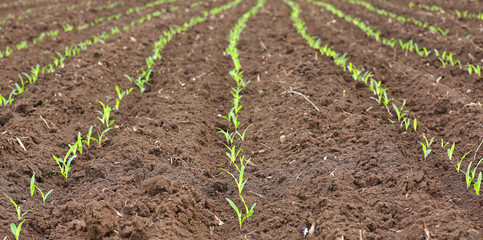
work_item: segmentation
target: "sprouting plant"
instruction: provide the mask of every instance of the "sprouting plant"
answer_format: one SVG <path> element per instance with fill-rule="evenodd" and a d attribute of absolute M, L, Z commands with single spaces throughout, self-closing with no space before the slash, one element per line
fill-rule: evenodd
<path fill-rule="evenodd" d="M 427 137 L 423 134 L 423 138 L 425 139 L 426 145 L 428 148 L 431 146 L 434 140 L 434 137 L 432 138 L 428 141 Z"/>
<path fill-rule="evenodd" d="M 469 163 L 465 176 L 466 181 L 467 185 L 467 190 L 471 185 L 471 184 L 474 179 L 475 178 L 477 169 L 479 165 L 483 160 L 483 157 L 474 168 L 472 171 L 471 168 L 472 162 Z"/>
<path fill-rule="evenodd" d="M 245 216 L 242 217 L 242 213 L 233 201 L 227 198 L 225 198 L 229 203 L 236 213 L 239 221 L 240 229 L 242 229 L 242 225 L 244 221 L 252 215 L 254 211 L 254 207 L 256 206 L 256 203 L 253 204 L 249 210 L 248 207 L 242 195 L 239 195 L 240 199 L 241 199 L 243 204 L 245 208 L 246 213 Z"/>
<path fill-rule="evenodd" d="M 434 136 L 432 139 L 428 141 L 427 137 L 423 134 L 423 138 L 425 139 L 425 144 L 421 142 L 418 142 L 422 145 L 422 149 L 424 154 L 424 159 L 426 160 L 428 155 L 429 155 L 431 151 L 430 146 L 432 145 L 434 138 Z"/>
<path fill-rule="evenodd" d="M 36 188 L 40 193 L 42 197 L 43 201 L 44 204 L 46 200 L 49 194 L 50 195 L 53 191 L 53 189 L 48 192 L 44 195 L 43 191 L 36 185 L 35 184 L 35 171 L 31 179 L 30 186 L 31 195 L 33 198 L 35 191 Z"/>
<path fill-rule="evenodd" d="M 93 126 L 91 126 L 88 131 L 86 138 L 87 139 L 82 140 L 85 144 L 86 142 L 87 147 L 89 147 L 91 139 Z"/>
<path fill-rule="evenodd" d="M 408 131 L 409 127 L 411 123 L 411 119 L 410 118 L 406 118 L 401 122 L 401 126 L 403 123 L 405 127 L 405 131 Z"/>
<path fill-rule="evenodd" d="M 10 46 L 8 46 L 6 47 L 5 56 L 9 57 L 7 56 L 10 56 L 12 54 L 13 50 Z"/>
<path fill-rule="evenodd" d="M 23 221 L 17 226 L 13 223 L 10 224 L 10 227 L 11 231 L 14 235 L 16 240 L 20 239 L 19 238 L 20 233 L 21 231 L 21 227 L 25 220 Z"/>
<path fill-rule="evenodd" d="M 59 173 L 67 179 L 68 178 L 68 174 L 71 169 L 70 165 L 71 165 L 72 160 L 78 156 L 74 154 L 71 156 L 69 156 L 73 153 L 77 146 L 73 145 L 75 146 L 71 146 L 64 158 L 57 157 L 54 155 L 52 155 L 54 159 L 58 165 L 60 170 L 58 171 L 52 171 Z"/>
<path fill-rule="evenodd" d="M 101 105 L 103 109 L 103 111 L 96 111 L 101 114 L 101 117 L 97 117 L 100 121 L 101 123 L 106 125 L 106 128 L 108 128 L 113 124 L 115 120 L 110 121 L 110 117 L 111 107 L 104 103 L 100 101 L 98 101 Z"/>
<path fill-rule="evenodd" d="M 219 128 L 217 128 L 218 132 L 223 133 L 226 139 L 227 143 L 227 144 L 231 146 L 233 143 L 235 138 L 234 137 L 234 132 L 230 133 L 229 134 L 229 130 L 224 131 L 223 129 Z"/>
<path fill-rule="evenodd" d="M 453 153 L 454 151 L 455 143 L 453 143 L 450 149 L 447 149 L 447 154 L 451 163 L 452 160 Z M 443 146 L 443 138 L 442 140 L 442 148 Z M 449 142 L 445 144 L 444 147 L 449 143 Z"/>
<path fill-rule="evenodd" d="M 417 131 L 417 119 L 415 118 L 413 122 L 413 127 L 414 131 Z"/>
<path fill-rule="evenodd" d="M 428 155 L 430 154 L 431 150 L 432 149 L 427 149 L 427 147 L 424 143 L 420 142 L 418 142 L 422 145 L 422 149 L 424 154 L 424 160 L 426 160 Z"/>
<path fill-rule="evenodd" d="M 478 194 L 479 196 L 480 190 L 482 179 L 482 172 L 479 172 L 478 176 L 478 180 L 474 183 L 474 188 L 477 196 Z"/>
<path fill-rule="evenodd" d="M 406 115 L 408 111 L 407 110 L 403 110 L 404 107 L 406 103 L 406 100 L 404 100 L 402 104 L 401 108 L 398 108 L 394 103 L 392 104 L 394 109 L 395 109 L 398 119 L 398 120 L 400 123 L 402 118 L 403 119 L 405 115 Z"/>
<path fill-rule="evenodd" d="M 28 210 L 22 214 L 21 210 L 21 206 L 17 205 L 17 204 L 12 198 L 5 194 L 2 194 L 6 197 L 7 197 L 15 208 L 17 214 L 18 220 L 22 220 L 22 219 L 31 209 Z"/>
<path fill-rule="evenodd" d="M 245 140 L 245 135 L 249 127 L 253 125 L 251 123 L 250 125 L 246 127 L 244 131 L 241 133 L 237 131 L 236 130 L 237 135 L 241 138 L 239 139 L 243 141 Z"/>
<path fill-rule="evenodd" d="M 463 156 L 456 166 L 455 165 L 457 172 L 460 172 L 461 165 L 464 159 L 471 151 L 471 150 L 469 151 L 465 154 Z M 451 161 L 450 163 L 454 165 Z"/>
<path fill-rule="evenodd" d="M 107 128 L 99 134 L 98 132 L 98 138 L 91 137 L 91 139 L 97 142 L 99 147 L 100 147 L 102 143 L 102 139 L 105 133 L 106 133 L 112 128 Z"/>
<path fill-rule="evenodd" d="M 128 89 L 121 91 L 119 87 L 118 86 L 114 87 L 116 88 L 116 92 L 118 97 L 116 100 L 116 104 L 114 108 L 115 110 L 119 110 L 120 101 L 122 100 L 124 96 L 128 95 L 133 89 L 133 88 Z"/>

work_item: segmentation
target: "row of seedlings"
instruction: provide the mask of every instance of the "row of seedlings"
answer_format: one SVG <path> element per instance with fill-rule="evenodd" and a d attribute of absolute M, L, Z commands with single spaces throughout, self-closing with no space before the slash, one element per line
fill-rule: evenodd
<path fill-rule="evenodd" d="M 317 50 L 322 54 L 332 58 L 337 65 L 343 67 L 344 71 L 348 70 L 351 73 L 354 80 L 362 82 L 366 84 L 376 97 L 371 97 L 374 99 L 381 105 L 381 101 L 383 103 L 389 112 L 389 108 L 387 103 L 393 99 L 388 97 L 387 88 L 381 88 L 381 81 L 377 81 L 372 78 L 372 73 L 363 71 L 347 60 L 350 59 L 344 54 L 340 54 L 334 51 L 331 46 L 325 45 L 323 47 L 320 39 L 307 33 L 306 30 L 305 23 L 299 18 L 300 8 L 298 4 L 290 0 L 283 0 L 292 7 L 291 18 L 297 31 L 308 43 L 311 47 Z M 408 131 L 411 123 L 413 123 L 413 130 L 417 132 L 417 121 L 415 117 L 413 120 L 405 116 L 409 116 L 409 111 L 404 108 L 407 100 L 404 100 L 400 108 L 396 104 L 392 104 L 398 122 Z M 479 195 L 479 191 L 481 184 L 481 171 L 477 180 L 473 183 L 480 160 L 477 166 L 467 171 L 466 178 L 468 189 L 472 182 L 477 195 Z M 425 161 L 431 150 L 430 148 L 434 140 L 434 137 L 429 140 L 423 133 L 424 142 L 420 142 L 423 149 Z M 457 170 L 460 169 L 462 161 L 460 161 Z M 387 119 L 393 123 L 397 121 L 395 120 Z M 471 161 L 468 166 L 468 170 L 471 168 Z M 463 155 L 462 160 L 467 156 Z M 383 101 L 381 95 L 381 90 L 382 91 Z"/>
<path fill-rule="evenodd" d="M 149 21 L 155 18 L 159 18 L 162 14 L 167 12 L 167 9 L 162 9 L 146 15 L 124 26 L 115 26 L 110 28 L 110 31 L 105 31 L 98 35 L 94 35 L 90 38 L 75 44 L 66 47 L 64 53 L 56 52 L 56 57 L 52 57 L 54 61 L 42 67 L 39 65 L 33 67 L 30 74 L 24 72 L 18 75 L 20 81 L 12 84 L 14 88 L 10 93 L 4 96 L 0 95 L 0 106 L 6 106 L 9 104 L 13 103 L 15 97 L 28 90 L 27 85 L 36 83 L 37 80 L 40 74 L 51 73 L 55 72 L 55 68 L 63 68 L 65 60 L 78 55 L 93 44 L 97 43 L 101 40 L 106 41 L 114 35 L 120 34 L 123 31 L 127 31 L 134 27 Z M 179 8 L 173 8 L 174 6 L 170 10 L 175 11 Z"/>
<path fill-rule="evenodd" d="M 376 12 L 377 14 L 391 18 L 404 23 L 408 23 L 406 22 L 412 23 L 417 26 L 420 27 L 429 29 L 430 31 L 434 33 L 438 33 L 444 36 L 448 35 L 450 30 L 448 29 L 441 29 L 443 28 L 437 26 L 437 24 L 431 24 L 427 22 L 424 22 L 416 18 L 412 17 L 407 17 L 382 9 L 376 7 L 370 3 L 365 1 L 359 0 L 343 0 L 352 4 L 361 6 L 365 8 L 370 11 Z"/>
<path fill-rule="evenodd" d="M 458 18 L 472 18 L 476 19 L 483 20 L 483 13 L 481 12 L 475 13 L 471 13 L 467 10 L 461 10 L 455 9 L 454 11 L 454 15 Z M 416 7 L 430 11 L 435 11 L 444 13 L 446 12 L 444 8 L 440 6 L 434 4 L 430 6 L 430 5 L 419 3 L 410 2 L 408 7 Z"/>
<path fill-rule="evenodd" d="M 102 139 L 106 133 L 110 130 L 115 121 L 110 118 L 111 112 L 120 109 L 121 100 L 131 92 L 133 88 L 121 90 L 117 85 L 115 89 L 117 96 L 114 109 L 103 102 L 98 101 L 103 108 L 97 112 L 101 115 L 97 117 L 105 129 L 98 133 L 98 138 L 93 137 L 93 126 L 90 127 L 85 138 L 83 138 L 81 133 L 79 132 L 77 136 L 77 141 L 71 145 L 69 143 L 69 149 L 63 157 L 58 157 L 52 155 L 58 166 L 59 170 L 52 171 L 62 175 L 67 180 L 71 169 L 72 161 L 77 157 L 77 153 L 81 154 L 85 151 L 85 147 L 90 147 L 91 140 L 97 142 L 97 147 L 102 146 Z M 213 16 L 237 5 L 242 0 L 236 0 L 225 5 L 211 9 L 209 12 L 204 11 L 202 16 L 193 17 L 181 26 L 174 26 L 169 28 L 173 30 L 173 32 L 168 34 L 170 40 L 166 42 L 161 38 L 156 46 L 161 46 L 154 51 L 159 53 L 171 39 L 172 36 L 190 29 L 195 25 L 208 19 L 209 16 Z M 22 213 L 21 208 L 14 200 L 7 195 L 4 194 L 16 209 L 18 221 L 22 221 L 19 224 L 11 223 L 11 230 L 17 240 L 19 239 L 21 228 L 25 220 L 22 220 L 25 215 L 32 209 Z M 49 195 L 53 192 L 53 189 L 45 193 L 35 184 L 35 172 L 31 178 L 30 187 L 31 195 L 33 197 L 36 189 L 41 195 L 44 203 Z"/>
<path fill-rule="evenodd" d="M 75 26 L 70 24 L 66 24 L 62 25 L 62 29 L 64 32 L 68 32 L 76 30 L 81 31 L 93 26 L 99 23 L 117 20 L 124 16 L 127 16 L 136 12 L 142 11 L 146 9 L 153 8 L 158 5 L 162 4 L 175 2 L 180 0 L 157 0 L 141 6 L 129 9 L 124 12 L 120 12 L 109 16 L 98 17 L 91 21 L 86 23 Z M 54 30 L 50 30 L 40 33 L 38 37 L 33 38 L 30 42 L 28 40 L 24 40 L 18 43 L 13 46 L 6 46 L 5 51 L 0 50 L 0 59 L 8 57 L 12 55 L 15 51 L 19 51 L 30 47 L 36 44 L 44 41 L 45 37 L 57 37 L 59 33 L 59 28 Z"/>
<path fill-rule="evenodd" d="M 219 168 L 231 176 L 235 181 L 237 188 L 237 193 L 242 205 L 240 208 L 234 201 L 228 198 L 225 198 L 236 213 L 240 228 L 242 230 L 243 222 L 253 214 L 256 203 L 253 203 L 250 208 L 243 196 L 243 190 L 247 180 L 244 176 L 246 167 L 250 163 L 251 159 L 246 157 L 242 152 L 241 144 L 245 141 L 245 135 L 251 124 L 246 125 L 241 123 L 239 112 L 243 107 L 240 101 L 243 96 L 242 92 L 250 81 L 243 80 L 242 73 L 243 73 L 239 57 L 239 53 L 237 47 L 242 32 L 246 27 L 246 23 L 249 18 L 257 13 L 259 9 L 264 6 L 266 0 L 258 0 L 257 4 L 239 18 L 235 25 L 227 36 L 228 46 L 225 51 L 231 58 L 235 67 L 229 73 L 232 78 L 237 84 L 230 92 L 234 99 L 230 102 L 234 105 L 227 114 L 223 118 L 228 122 L 228 126 L 233 126 L 233 129 L 224 129 L 218 128 L 218 131 L 224 135 L 226 142 L 224 146 L 229 150 L 225 153 L 231 163 L 229 164 L 234 166 L 236 171 L 231 172 L 225 168 Z"/>
<path fill-rule="evenodd" d="M 305 0 L 311 3 L 326 8 L 330 12 L 338 17 L 343 19 L 361 29 L 368 36 L 373 38 L 378 42 L 393 48 L 400 47 L 404 51 L 414 52 L 421 57 L 428 57 L 433 54 L 445 68 L 447 65 L 458 66 L 460 70 L 467 72 L 469 75 L 474 74 L 481 76 L 483 69 L 483 67 L 477 64 L 472 64 L 468 62 L 464 63 L 460 60 L 453 57 L 457 54 L 453 52 L 439 50 L 435 48 L 432 50 L 424 46 L 419 45 L 412 39 L 405 41 L 400 38 L 385 38 L 380 31 L 377 31 L 375 26 L 371 26 L 365 23 L 362 19 L 353 17 L 346 14 L 329 3 L 312 0 Z"/>

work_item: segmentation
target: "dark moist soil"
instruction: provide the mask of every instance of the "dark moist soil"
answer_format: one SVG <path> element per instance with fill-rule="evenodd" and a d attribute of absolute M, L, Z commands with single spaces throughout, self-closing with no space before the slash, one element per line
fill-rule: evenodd
<path fill-rule="evenodd" d="M 152 45 L 163 31 L 228 1 L 216 0 L 189 9 L 194 1 L 171 3 L 158 7 L 180 6 L 181 10 L 172 12 L 90 47 L 80 55 L 66 60 L 66 65 L 52 74 L 43 75 L 9 106 L 0 108 L 0 192 L 10 196 L 26 210 L 34 207 L 25 217 L 20 239 L 303 239 L 302 230 L 313 228 L 306 239 L 426 239 L 426 230 L 433 239 L 482 239 L 483 198 L 465 187 L 464 176 L 450 164 L 440 141 L 456 142 L 455 158 L 460 158 L 467 150 L 473 150 L 462 165 L 483 157 L 483 149 L 474 154 L 483 138 L 483 90 L 481 77 L 470 76 L 453 67 L 442 68 L 436 60 L 388 48 L 369 38 L 356 27 L 307 2 L 300 2 L 308 33 L 315 35 L 341 53 L 347 52 L 352 62 L 374 72 L 398 105 L 406 98 L 410 117 L 419 120 L 417 132 L 405 131 L 397 124 L 390 124 L 388 110 L 377 105 L 366 86 L 356 82 L 330 59 L 311 49 L 293 28 L 289 16 L 290 8 L 281 1 L 269 0 L 256 16 L 250 18 L 238 44 L 244 79 L 250 81 L 243 93 L 241 119 L 244 124 L 254 124 L 247 132 L 243 153 L 252 160 L 246 171 L 245 199 L 249 205 L 256 202 L 255 212 L 239 231 L 238 220 L 225 198 L 237 199 L 236 187 L 232 178 L 218 168 L 233 169 L 225 155 L 224 138 L 215 128 L 230 128 L 222 118 L 231 108 L 230 88 L 236 85 L 228 73 L 233 67 L 231 59 L 223 52 L 227 46 L 226 36 L 242 14 L 256 4 L 256 0 L 248 0 L 174 37 L 162 52 L 163 59 L 154 65 L 154 73 L 143 95 L 137 87 L 122 101 L 120 110 L 113 113 L 114 127 L 107 134 L 101 147 L 91 146 L 73 162 L 68 181 L 53 171 L 57 166 L 51 155 L 63 155 L 80 130 L 84 136 L 91 125 L 96 133 L 103 128 L 98 120 L 99 100 L 113 105 L 114 87 L 128 88 L 134 86 L 123 75 L 135 76 L 145 65 L 145 58 L 153 53 Z M 17 74 L 29 70 L 30 66 L 51 61 L 42 51 L 51 52 L 110 29 L 112 23 L 95 25 L 90 31 L 60 35 L 56 41 L 46 38 L 43 43 L 1 60 L 1 71 L 7 74 L 1 81 L 1 94 L 11 90 L 9 84 Z M 462 57 L 475 44 L 438 35 L 418 36 L 419 29 L 413 25 L 390 23 L 385 18 L 351 5 L 329 1 L 348 14 L 366 19 L 388 36 L 419 39 L 429 46 L 455 48 Z M 13 239 L 9 225 L 18 222 L 13 207 L 4 196 L 0 204 L 0 238 Z M 44 205 L 38 193 L 31 198 L 28 189 L 33 170 L 36 174 L 37 185 L 45 192 L 54 189 Z M 428 159 L 424 162 L 420 144 L 423 133 L 436 139 Z M 117 12 L 149 1 L 133 1 L 108 11 Z M 149 12 L 129 16 L 115 24 L 128 23 Z M 449 27 L 461 30 L 466 23 L 454 20 Z M 81 16 L 85 19 L 95 18 L 99 13 L 87 11 Z M 404 4 L 399 1 L 398 14 L 405 14 Z M 477 38 L 483 37 L 477 29 L 470 33 Z M 35 25 L 35 18 L 22 22 Z M 463 3 L 457 7 L 463 9 L 472 5 Z M 59 9 L 65 9 L 66 2 L 61 2 Z M 17 34 L 18 41 L 28 36 Z M 17 138 L 24 144 L 26 151 L 19 145 Z M 483 56 L 479 50 L 472 56 Z"/>

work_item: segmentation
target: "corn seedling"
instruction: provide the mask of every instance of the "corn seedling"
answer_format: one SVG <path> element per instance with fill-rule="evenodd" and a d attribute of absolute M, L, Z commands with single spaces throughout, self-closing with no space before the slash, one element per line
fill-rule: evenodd
<path fill-rule="evenodd" d="M 465 176 L 466 181 L 467 185 L 467 189 L 469 189 L 470 186 L 476 175 L 476 172 L 479 165 L 483 160 L 483 158 L 482 158 L 475 167 L 474 167 L 472 171 L 471 168 L 472 162 L 470 162 L 467 168 L 467 170 Z"/>
<path fill-rule="evenodd" d="M 60 173 L 66 180 L 69 176 L 69 172 L 71 169 L 70 165 L 74 159 L 75 157 L 76 159 L 77 155 L 73 154 L 77 147 L 74 143 L 74 146 L 71 146 L 65 155 L 64 158 L 56 157 L 56 156 L 52 154 L 52 156 L 59 167 L 59 171 L 52 171 L 55 172 Z M 72 157 L 71 155 L 72 153 Z"/>
<path fill-rule="evenodd" d="M 457 172 L 460 172 L 461 166 L 462 163 L 464 159 L 471 151 L 471 150 L 469 151 L 463 155 L 463 157 L 461 159 L 457 164 L 458 165 L 455 165 Z M 450 163 L 454 165 L 453 162 L 450 161 Z"/>
<path fill-rule="evenodd" d="M 417 129 L 417 119 L 415 118 L 413 122 L 413 129 L 416 133 Z"/>
<path fill-rule="evenodd" d="M 452 160 L 453 153 L 454 151 L 455 143 L 453 143 L 450 149 L 447 149 L 447 154 L 451 163 Z M 443 138 L 441 144 L 443 148 L 447 146 L 446 145 L 450 142 L 447 142 L 443 147 Z"/>
<path fill-rule="evenodd" d="M 477 181 L 474 184 L 474 188 L 477 196 L 478 194 L 479 196 L 480 190 L 482 179 L 482 172 L 479 172 Z"/>
<path fill-rule="evenodd" d="M 429 140 L 429 142 L 427 138 L 423 133 L 423 137 L 425 140 L 425 144 L 421 142 L 418 142 L 422 145 L 422 149 L 424 154 L 424 160 L 426 160 L 428 155 L 429 155 L 431 151 L 430 146 L 432 145 L 434 138 L 434 137 Z"/>
<path fill-rule="evenodd" d="M 229 130 L 226 130 L 226 131 L 220 128 L 217 128 L 218 132 L 224 134 L 224 135 L 226 139 L 227 145 L 231 146 L 233 143 L 235 139 L 234 136 L 234 132 L 230 133 L 229 134 Z M 229 119 L 228 121 L 230 121 Z"/>
<path fill-rule="evenodd" d="M 11 55 L 13 51 L 13 49 L 11 47 L 7 46 L 5 52 L 5 56 L 7 57 Z"/>
<path fill-rule="evenodd" d="M 19 240 L 20 233 L 21 231 L 21 227 L 23 224 L 25 220 L 23 221 L 17 226 L 13 223 L 10 224 L 10 227 L 11 231 L 14 235 L 16 240 Z"/>
<path fill-rule="evenodd" d="M 113 124 L 115 120 L 110 121 L 110 115 L 112 108 L 106 104 L 100 101 L 98 101 L 101 105 L 103 109 L 103 111 L 97 111 L 100 115 L 101 113 L 101 117 L 97 117 L 104 126 L 105 123 L 106 127 L 107 128 L 108 128 Z"/>
<path fill-rule="evenodd" d="M 104 130 L 99 134 L 98 132 L 98 138 L 91 137 L 91 139 L 98 143 L 99 148 L 100 147 L 102 143 L 102 139 L 105 133 L 106 133 L 112 128 L 107 128 Z"/>
<path fill-rule="evenodd" d="M 26 212 L 22 213 L 21 208 L 21 206 L 17 205 L 17 204 L 12 198 L 11 199 L 8 195 L 4 194 L 3 195 L 8 198 L 14 207 L 16 211 L 18 220 L 22 220 L 23 217 L 31 210 L 33 209 L 31 209 L 27 210 Z"/>
<path fill-rule="evenodd" d="M 405 118 L 404 117 L 408 112 L 407 110 L 403 110 L 404 107 L 406 103 L 406 100 L 404 100 L 402 104 L 401 108 L 399 108 L 394 104 L 392 104 L 394 109 L 395 109 L 398 119 L 399 122 L 401 122 L 401 119 Z"/>
<path fill-rule="evenodd" d="M 88 131 L 86 138 L 87 139 L 82 140 L 85 144 L 86 142 L 87 147 L 89 147 L 91 139 L 92 139 L 92 132 L 93 126 L 91 126 Z"/>
<path fill-rule="evenodd" d="M 245 208 L 246 214 L 242 218 L 242 214 L 244 213 L 241 212 L 233 201 L 227 198 L 225 198 L 229 203 L 232 208 L 234 209 L 237 215 L 239 221 L 240 227 L 240 229 L 242 229 L 242 225 L 244 221 L 252 215 L 254 211 L 254 207 L 256 206 L 256 203 L 253 204 L 249 210 L 248 207 L 242 195 L 239 195 L 240 199 L 241 199 L 243 204 Z"/>
<path fill-rule="evenodd" d="M 33 198 L 35 191 L 36 188 L 40 193 L 43 200 L 43 202 L 44 204 L 46 200 L 49 194 L 50 195 L 53 191 L 53 189 L 48 192 L 44 195 L 43 191 L 36 185 L 35 184 L 35 171 L 31 179 L 30 186 L 31 195 Z"/>

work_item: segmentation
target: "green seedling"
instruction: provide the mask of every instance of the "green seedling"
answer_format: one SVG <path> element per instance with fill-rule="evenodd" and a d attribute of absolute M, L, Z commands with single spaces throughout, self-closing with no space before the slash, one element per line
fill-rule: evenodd
<path fill-rule="evenodd" d="M 434 140 L 434 137 L 432 138 L 428 141 L 427 137 L 423 134 L 423 138 L 425 139 L 426 145 L 428 148 L 431 146 Z"/>
<path fill-rule="evenodd" d="M 455 143 L 453 143 L 450 149 L 447 149 L 447 154 L 451 163 L 452 160 L 453 153 L 454 151 Z M 446 145 L 450 142 L 447 142 L 443 147 L 443 138 L 442 141 L 442 146 L 443 148 L 447 146 Z"/>
<path fill-rule="evenodd" d="M 482 158 L 475 167 L 474 167 L 472 171 L 471 168 L 472 162 L 469 163 L 465 176 L 466 181 L 467 185 L 467 190 L 471 185 L 471 184 L 474 179 L 475 178 L 477 169 L 479 165 L 483 160 L 483 158 Z"/>
<path fill-rule="evenodd" d="M 244 221 L 252 215 L 254 211 L 254 206 L 255 208 L 256 204 L 255 202 L 249 210 L 248 207 L 242 195 L 239 195 L 240 199 L 241 199 L 246 211 L 245 217 L 244 215 L 242 218 L 242 213 L 233 201 L 227 198 L 225 198 L 229 203 L 236 213 L 239 221 L 240 229 L 242 229 L 242 225 Z"/>
<path fill-rule="evenodd" d="M 401 108 L 399 108 L 393 103 L 392 105 L 396 112 L 398 119 L 399 122 L 401 122 L 401 121 L 408 112 L 407 110 L 403 110 L 404 107 L 406 103 L 406 100 L 404 100 L 402 104 Z"/>
<path fill-rule="evenodd" d="M 427 138 L 423 133 L 423 137 L 425 140 L 425 144 L 421 142 L 418 142 L 422 145 L 422 149 L 424 154 L 424 160 L 426 160 L 428 155 L 429 155 L 431 151 L 430 146 L 432 145 L 434 138 L 433 136 L 429 142 Z"/>
<path fill-rule="evenodd" d="M 482 179 L 482 172 L 479 172 L 478 178 L 477 182 L 474 183 L 474 188 L 477 196 L 478 194 L 479 196 L 480 190 Z"/>
<path fill-rule="evenodd" d="M 98 146 L 101 147 L 102 141 L 102 139 L 105 133 L 106 133 L 112 128 L 106 128 L 105 130 L 101 132 L 101 134 L 98 133 L 98 138 L 91 137 L 91 139 L 98 143 Z"/>
<path fill-rule="evenodd" d="M 424 160 L 426 160 L 428 155 L 430 154 L 431 150 L 432 149 L 427 149 L 427 147 L 424 143 L 420 142 L 418 142 L 422 145 L 422 149 L 424 154 Z"/>
<path fill-rule="evenodd" d="M 50 195 L 53 191 L 53 189 L 48 192 L 44 195 L 43 191 L 37 186 L 35 184 L 35 171 L 31 179 L 30 186 L 31 195 L 33 198 L 35 191 L 36 188 L 40 193 L 42 197 L 43 201 L 44 204 L 46 200 L 49 194 Z"/>
<path fill-rule="evenodd" d="M 7 46 L 5 52 L 5 56 L 7 57 L 11 55 L 13 51 L 13 49 L 9 46 Z"/>
<path fill-rule="evenodd" d="M 84 144 L 85 142 L 88 148 L 89 147 L 91 139 L 93 126 L 91 126 L 88 131 L 86 138 L 86 139 L 83 140 Z"/>
<path fill-rule="evenodd" d="M 10 224 L 10 227 L 11 231 L 14 235 L 16 240 L 19 240 L 19 236 L 21 231 L 21 227 L 25 220 L 23 221 L 17 226 L 13 223 Z"/>
<path fill-rule="evenodd" d="M 235 138 L 234 137 L 234 132 L 230 133 L 229 134 L 229 130 L 224 131 L 223 129 L 219 128 L 217 128 L 218 132 L 224 134 L 224 135 L 226 139 L 227 145 L 230 145 L 230 147 L 233 143 Z"/>
<path fill-rule="evenodd" d="M 411 123 L 411 119 L 409 118 L 405 118 L 401 123 L 402 126 L 404 123 L 405 131 L 407 132 Z"/>
<path fill-rule="evenodd" d="M 417 119 L 415 118 L 413 122 L 413 128 L 416 133 L 417 130 Z"/>
<path fill-rule="evenodd" d="M 471 150 L 469 151 L 465 154 L 463 156 L 456 166 L 455 165 L 457 172 L 460 172 L 461 165 L 464 159 L 471 151 Z M 450 163 L 454 165 L 451 161 Z"/>
<path fill-rule="evenodd" d="M 97 117 L 100 121 L 101 123 L 106 125 L 106 128 L 108 128 L 113 124 L 115 120 L 110 120 L 111 107 L 104 103 L 100 101 L 98 101 L 101 105 L 103 109 L 103 111 L 97 111 L 100 115 L 101 113 L 101 117 Z"/>
<path fill-rule="evenodd" d="M 55 172 L 60 173 L 66 179 L 68 178 L 68 174 L 71 169 L 70 164 L 71 166 L 72 161 L 78 156 L 76 155 L 69 156 L 73 153 L 73 152 L 76 147 L 77 146 L 72 146 L 67 153 L 64 158 L 57 157 L 54 155 L 52 155 L 54 159 L 58 165 L 60 170 L 58 171 L 52 171 Z"/>
<path fill-rule="evenodd" d="M 249 127 L 253 125 L 251 123 L 248 127 L 247 125 L 247 129 L 246 127 L 245 130 L 241 133 L 237 131 L 236 132 L 237 134 L 240 138 L 240 140 L 244 141 L 245 137 L 245 135 Z"/>
<path fill-rule="evenodd" d="M 17 214 L 18 220 L 22 220 L 22 219 L 29 211 L 33 209 L 33 208 L 28 210 L 22 214 L 21 210 L 21 206 L 17 205 L 17 203 L 11 198 L 7 195 L 6 194 L 2 194 L 6 197 L 7 197 L 15 208 Z"/>

